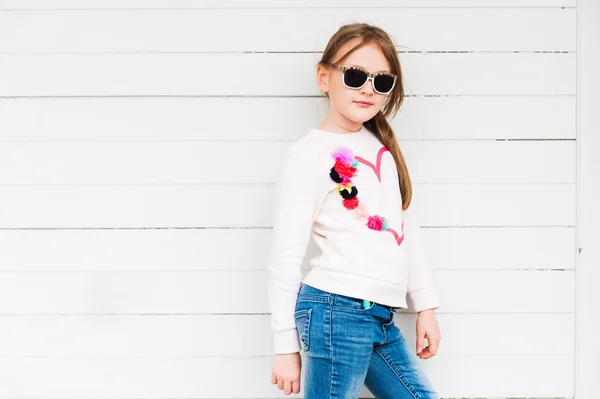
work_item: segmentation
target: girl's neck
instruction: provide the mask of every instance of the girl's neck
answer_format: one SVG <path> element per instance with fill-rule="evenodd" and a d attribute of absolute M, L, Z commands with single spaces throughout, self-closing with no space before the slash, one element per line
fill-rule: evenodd
<path fill-rule="evenodd" d="M 319 130 L 339 134 L 358 134 L 363 127 L 362 123 L 352 126 L 345 126 L 329 121 L 325 121 L 319 125 L 316 129 Z"/>

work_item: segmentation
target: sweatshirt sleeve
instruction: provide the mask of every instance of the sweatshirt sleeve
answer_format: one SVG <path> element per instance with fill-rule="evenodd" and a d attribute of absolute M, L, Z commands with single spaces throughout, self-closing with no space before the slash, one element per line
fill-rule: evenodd
<path fill-rule="evenodd" d="M 299 352 L 300 344 L 294 316 L 297 297 L 302 280 L 301 268 L 309 241 L 313 223 L 327 192 L 320 174 L 323 173 L 326 178 L 328 173 L 320 171 L 315 160 L 316 152 L 307 145 L 302 139 L 291 144 L 276 184 L 275 205 L 271 247 L 268 264 L 269 277 L 268 294 L 271 317 L 270 325 L 273 336 L 274 354 Z"/>
<path fill-rule="evenodd" d="M 406 237 L 408 260 L 408 284 L 407 293 L 412 301 L 416 312 L 428 309 L 436 308 L 440 307 L 435 283 L 425 248 L 415 205 L 413 201 L 403 213 L 404 226 Z"/>

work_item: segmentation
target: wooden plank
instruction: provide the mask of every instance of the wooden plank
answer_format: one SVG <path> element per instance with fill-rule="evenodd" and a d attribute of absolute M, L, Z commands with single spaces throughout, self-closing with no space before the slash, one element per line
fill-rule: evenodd
<path fill-rule="evenodd" d="M 421 8 L 391 8 L 384 11 L 380 8 L 303 8 L 245 9 L 180 9 L 108 10 L 93 13 L 88 10 L 9 12 L 0 13 L 0 37 L 10 37 L 12 40 L 0 40 L 0 53 L 143 52 L 242 52 L 246 51 L 289 52 L 323 51 L 330 37 L 340 25 L 358 20 L 366 21 L 387 30 L 399 51 L 576 51 L 576 9 L 546 8 Z M 306 21 L 311 21 L 311 30 L 306 30 Z"/>
<path fill-rule="evenodd" d="M 137 314 L 264 313 L 269 311 L 266 295 L 256 295 L 257 291 L 267 293 L 268 275 L 267 271 L 227 272 L 216 271 L 134 272 L 129 271 L 103 272 L 41 272 L 3 272 L 0 282 L 0 314 Z M 437 311 L 446 313 L 573 313 L 575 304 L 574 283 L 574 271 L 547 271 L 435 270 L 434 274 L 442 307 Z M 411 306 L 399 313 L 414 311 Z M 304 276 L 309 272 L 301 271 Z"/>
<path fill-rule="evenodd" d="M 284 394 L 270 382 L 272 356 L 247 358 L 238 356 L 222 358 L 204 357 L 132 357 L 0 358 L 0 371 L 4 378 L 0 390 L 0 396 L 15 398 L 46 398 L 71 397 L 97 399 L 111 397 L 158 398 L 281 398 Z M 437 356 L 425 361 L 417 360 L 443 397 L 573 397 L 573 356 Z M 359 397 L 373 397 L 364 386 Z M 236 375 L 236 383 L 231 383 L 231 375 Z M 304 387 L 304 371 L 300 385 Z"/>
<path fill-rule="evenodd" d="M 46 143 L 4 143 L 0 148 L 0 185 L 129 184 L 262 184 L 275 183 L 288 152 L 289 142 L 250 142 L 132 142 Z M 465 141 L 417 141 L 401 142 L 400 146 L 411 174 L 412 183 L 451 184 L 576 183 L 576 143 L 572 141 L 512 141 Z M 359 154 L 374 161 L 376 154 Z"/>
<path fill-rule="evenodd" d="M 272 235 L 272 229 L 202 229 L 98 229 L 0 230 L 0 240 L 3 244 L 0 254 L 0 271 L 176 271 L 180 270 L 217 271 L 249 271 L 266 270 Z M 421 231 L 428 251 L 428 258 L 433 269 L 472 270 L 542 270 L 553 269 L 562 270 L 575 268 L 575 228 L 561 227 L 434 228 L 423 227 Z M 316 248 L 312 242 L 307 251 L 312 253 Z M 306 262 L 301 266 L 309 271 L 310 265 Z M 235 251 L 230 250 L 235 242 Z M 511 250 L 497 250 L 501 247 Z"/>
<path fill-rule="evenodd" d="M 87 10 L 94 9 L 176 9 L 217 8 L 309 8 L 353 7 L 368 8 L 441 7 L 451 8 L 456 7 L 487 7 L 502 8 L 515 7 L 519 8 L 538 7 L 544 8 L 559 7 L 576 7 L 576 0 L 433 0 L 378 0 L 367 4 L 359 0 L 329 0 L 325 1 L 309 0 L 264 0 L 249 2 L 242 0 L 229 0 L 225 1 L 217 0 L 87 0 L 83 2 L 79 0 L 53 0 L 51 4 L 44 0 L 0 0 L 0 9 L 16 10 L 39 9 L 57 10 L 64 9 L 82 9 Z"/>
<path fill-rule="evenodd" d="M 0 54 L 0 96 L 246 96 L 315 96 L 320 94 L 314 75 L 319 54 L 309 53 L 247 53 L 184 53 L 162 54 L 147 53 L 139 54 Z M 423 95 L 571 95 L 575 93 L 576 53 L 408 53 L 400 55 L 406 94 Z M 228 79 L 207 79 L 198 77 L 212 76 L 215 70 Z M 247 79 L 246 76 L 269 76 L 269 79 Z M 239 74 L 239 65 L 243 65 L 248 73 Z"/>
<path fill-rule="evenodd" d="M 270 315 L 134 315 L 56 316 L 52 315 L 20 316 L 0 316 L 0 357 L 36 356 L 59 357 L 83 356 L 87 357 L 100 356 L 128 357 L 149 356 L 178 357 L 192 356 L 197 357 L 264 356 L 272 354 L 272 343 L 270 327 Z M 575 314 L 441 314 L 435 315 L 443 338 L 437 354 L 441 356 L 561 356 L 574 354 L 574 332 Z M 416 347 L 415 314 L 396 314 L 395 323 L 411 347 Z"/>
<path fill-rule="evenodd" d="M 501 227 L 499 228 L 423 228 L 422 232 L 432 268 L 447 269 L 515 269 L 519 270 L 548 269 L 564 270 L 574 268 L 576 251 L 575 238 L 575 228 L 554 227 L 520 228 Z"/>
<path fill-rule="evenodd" d="M 0 228 L 89 228 L 222 227 L 271 227 L 274 205 L 274 185 L 126 185 L 83 185 L 77 186 L 68 185 L 64 186 L 0 186 Z M 500 185 L 478 184 L 414 184 L 413 201 L 419 209 L 421 226 L 440 227 L 463 226 L 467 227 L 514 226 L 575 226 L 575 184 Z"/>
<path fill-rule="evenodd" d="M 159 98 L 0 98 L 0 141 L 152 141 L 156 140 L 175 141 L 247 141 L 276 140 L 291 141 L 303 135 L 310 129 L 319 125 L 327 113 L 327 104 L 319 97 L 217 97 Z M 399 140 L 461 139 L 575 139 L 576 104 L 574 96 L 523 96 L 415 97 L 407 96 L 391 124 Z M 229 123 L 223 127 L 225 118 Z"/>
<path fill-rule="evenodd" d="M 219 186 L 187 186 L 149 186 L 0 186 L 0 219 L 4 228 L 35 228 L 128 227 L 268 227 L 272 225 L 274 194 L 273 186 Z M 414 202 L 422 209 L 420 218 L 422 226 L 574 226 L 574 185 L 414 185 Z M 27 212 L 15 213 L 15 209 L 27 209 Z M 235 199 L 244 198 L 242 202 Z"/>
<path fill-rule="evenodd" d="M 558 185 L 468 185 L 447 185 L 425 184 L 416 186 L 414 198 L 415 202 L 423 211 L 419 213 L 421 224 L 427 226 L 523 226 L 527 225 L 542 226 L 575 226 L 575 185 L 564 184 Z M 526 217 L 526 221 L 519 220 Z"/>
<path fill-rule="evenodd" d="M 600 31 L 598 27 L 598 18 L 600 14 L 600 4 L 596 1 L 585 0 L 577 2 L 580 9 L 578 15 L 578 46 L 579 52 L 577 74 L 577 94 L 578 112 L 577 116 L 578 168 L 577 249 L 577 296 L 575 386 L 575 395 L 577 399 L 592 399 L 598 396 L 600 361 L 600 344 L 598 340 L 600 333 L 600 314 L 598 310 L 600 295 L 597 284 L 600 279 L 600 251 L 598 245 L 600 238 L 600 231 L 597 226 L 600 221 L 600 181 L 599 177 L 600 163 L 598 156 L 600 149 L 600 121 L 598 92 L 600 85 L 597 72 L 600 68 Z"/>

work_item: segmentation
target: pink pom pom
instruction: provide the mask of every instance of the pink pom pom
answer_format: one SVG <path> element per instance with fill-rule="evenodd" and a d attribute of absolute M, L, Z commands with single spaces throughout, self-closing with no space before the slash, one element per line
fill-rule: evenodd
<path fill-rule="evenodd" d="M 352 210 L 354 218 L 361 220 L 367 220 L 369 217 L 369 212 L 366 206 L 363 202 L 359 202 L 357 207 Z"/>
<path fill-rule="evenodd" d="M 353 165 L 354 161 L 354 156 L 352 150 L 346 147 L 338 147 L 333 151 L 331 155 L 337 160 L 345 164 L 350 166 Z"/>
<path fill-rule="evenodd" d="M 385 222 L 385 220 L 383 217 L 376 215 L 368 217 L 367 226 L 372 229 L 381 231 Z"/>
<path fill-rule="evenodd" d="M 343 178 L 342 176 L 342 180 L 341 185 L 346 186 L 350 185 L 351 183 L 352 185 L 352 181 L 348 178 L 344 176 Z"/>

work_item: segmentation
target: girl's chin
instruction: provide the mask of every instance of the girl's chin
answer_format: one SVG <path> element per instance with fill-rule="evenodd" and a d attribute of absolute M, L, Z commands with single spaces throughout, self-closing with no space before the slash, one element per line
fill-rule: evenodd
<path fill-rule="evenodd" d="M 355 117 L 350 119 L 359 120 L 365 120 L 365 121 L 370 119 L 378 113 L 375 110 L 374 106 L 372 106 L 367 108 L 353 107 L 353 109 L 347 114 L 355 116 Z"/>

